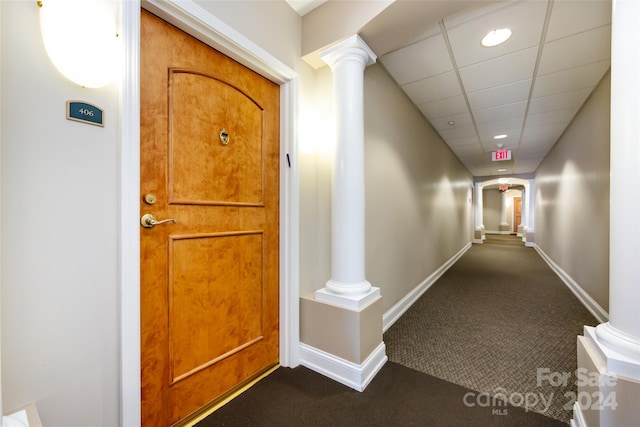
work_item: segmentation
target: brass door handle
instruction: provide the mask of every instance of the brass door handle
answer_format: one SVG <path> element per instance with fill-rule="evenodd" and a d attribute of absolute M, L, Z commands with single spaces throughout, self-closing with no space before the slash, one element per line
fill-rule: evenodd
<path fill-rule="evenodd" d="M 153 214 L 146 214 L 142 216 L 140 221 L 141 225 L 145 228 L 152 228 L 157 225 L 169 222 L 177 223 L 177 219 L 167 219 L 158 221 Z"/>

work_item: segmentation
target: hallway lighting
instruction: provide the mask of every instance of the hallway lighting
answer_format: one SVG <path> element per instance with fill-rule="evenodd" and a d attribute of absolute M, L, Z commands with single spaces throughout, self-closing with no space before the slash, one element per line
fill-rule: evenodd
<path fill-rule="evenodd" d="M 495 135 L 493 138 L 497 140 L 506 138 L 508 136 L 505 134 L 501 134 L 499 135 Z"/>
<path fill-rule="evenodd" d="M 91 88 L 104 87 L 114 79 L 119 69 L 120 52 L 117 25 L 117 3 L 101 0 L 43 0 L 37 2 L 40 12 L 40 25 L 45 49 L 50 59 L 61 74 L 78 85 Z"/>
<path fill-rule="evenodd" d="M 501 29 L 496 29 L 491 31 L 484 36 L 481 41 L 482 46 L 487 47 L 493 47 L 501 44 L 508 40 L 512 36 L 512 31 L 508 28 L 503 28 Z"/>

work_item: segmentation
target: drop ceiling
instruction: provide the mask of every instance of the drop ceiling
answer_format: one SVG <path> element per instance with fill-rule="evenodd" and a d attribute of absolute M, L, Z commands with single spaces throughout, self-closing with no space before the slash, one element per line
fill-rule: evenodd
<path fill-rule="evenodd" d="M 381 52 L 375 40 L 385 37 L 363 29 L 362 36 L 378 56 L 382 65 L 438 132 L 446 143 L 474 176 L 488 176 L 532 173 L 557 141 L 578 111 L 610 67 L 611 3 L 607 0 L 537 0 L 531 1 L 480 2 L 472 8 L 415 31 L 418 35 Z M 480 40 L 490 30 L 506 27 L 512 30 L 512 37 L 501 45 L 489 48 L 481 46 Z M 493 162 L 491 152 L 500 149 L 511 149 L 513 160 Z M 430 7 L 429 1 L 403 2 L 413 8 Z M 291 1 L 301 7 L 318 7 L 323 1 L 310 5 L 300 1 Z M 496 140 L 494 135 L 507 135 L 504 139 Z"/>

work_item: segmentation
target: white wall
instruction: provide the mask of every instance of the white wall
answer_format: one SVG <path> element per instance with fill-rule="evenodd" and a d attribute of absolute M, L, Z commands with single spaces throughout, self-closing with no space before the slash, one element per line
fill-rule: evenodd
<path fill-rule="evenodd" d="M 609 269 L 609 192 L 610 104 L 610 74 L 607 74 L 576 116 L 568 128 L 536 171 L 535 214 L 536 244 L 604 309 L 608 311 Z"/>
<path fill-rule="evenodd" d="M 34 1 L 2 1 L 2 133 L 1 137 L 2 269 L 2 366 L 3 410 L 8 411 L 35 401 L 46 426 L 118 425 L 118 404 L 118 259 L 117 246 L 118 224 L 118 84 L 99 90 L 84 89 L 69 82 L 59 75 L 46 56 L 40 36 L 38 9 Z M 82 100 L 101 106 L 105 112 L 105 128 L 65 120 L 66 100 Z"/>
<path fill-rule="evenodd" d="M 45 426 L 114 426 L 119 424 L 120 411 L 119 356 L 120 338 L 118 332 L 120 315 L 118 274 L 119 204 L 119 83 L 100 90 L 83 89 L 61 78 L 46 56 L 40 38 L 38 8 L 32 1 L 2 1 L 2 62 L 1 196 L 2 208 L 2 301 L 1 314 L 3 411 L 7 412 L 31 402 L 36 402 Z M 220 8 L 221 19 L 231 23 L 253 41 L 287 65 L 293 64 L 300 74 L 301 103 L 309 103 L 308 94 L 313 91 L 313 72 L 299 59 L 300 17 L 283 2 L 258 2 L 230 7 L 227 2 L 204 2 Z M 65 102 L 70 99 L 84 100 L 104 108 L 106 125 L 102 128 L 65 120 Z"/>

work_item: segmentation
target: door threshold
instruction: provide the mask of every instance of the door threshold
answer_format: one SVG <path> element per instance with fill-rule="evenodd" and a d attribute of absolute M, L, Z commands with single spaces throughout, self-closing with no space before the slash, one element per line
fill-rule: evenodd
<path fill-rule="evenodd" d="M 235 398 L 247 390 L 280 367 L 279 363 L 268 367 L 260 371 L 240 384 L 204 406 L 190 415 L 172 425 L 171 427 L 192 427 Z"/>

